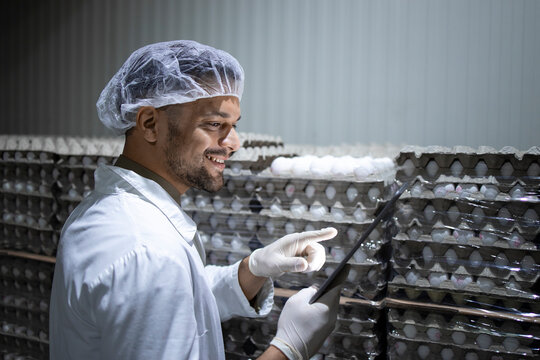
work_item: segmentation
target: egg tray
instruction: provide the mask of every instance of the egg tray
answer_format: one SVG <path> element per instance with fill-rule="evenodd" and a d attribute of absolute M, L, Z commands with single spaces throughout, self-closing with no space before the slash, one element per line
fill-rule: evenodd
<path fill-rule="evenodd" d="M 54 180 L 53 178 L 53 174 L 55 167 L 54 163 L 40 164 L 12 163 L 0 163 L 0 182 L 2 183 L 2 187 L 0 191 L 4 192 L 17 194 L 21 193 L 37 195 L 45 197 L 52 197 L 52 192 L 51 185 Z"/>
<path fill-rule="evenodd" d="M 51 229 L 47 230 L 30 228 L 29 227 L 10 224 L 0 223 L 0 248 L 3 249 L 15 250 L 50 256 L 54 255 L 58 245 L 60 231 Z"/>
<path fill-rule="evenodd" d="M 48 151 L 32 150 L 0 150 L 0 167 L 41 167 L 50 168 L 57 160 L 58 156 L 56 153 Z"/>
<path fill-rule="evenodd" d="M 389 331 L 394 337 L 422 343 L 437 344 L 444 346 L 463 348 L 476 351 L 488 351 L 503 354 L 520 354 L 526 356 L 532 356 L 540 343 L 540 325 L 523 323 L 519 321 L 491 319 L 480 316 L 470 316 L 446 314 L 437 312 L 408 310 L 389 308 L 388 315 Z"/>
<path fill-rule="evenodd" d="M 244 132 L 238 132 L 238 136 L 243 148 L 255 147 L 272 146 L 283 146 L 283 140 L 278 136 L 274 136 L 265 134 L 261 134 Z"/>
<path fill-rule="evenodd" d="M 399 224 L 403 227 L 410 227 L 414 223 L 420 226 L 427 226 L 438 227 L 445 226 L 457 228 L 463 228 L 478 231 L 491 231 L 495 229 L 504 232 L 510 232 L 517 231 L 521 234 L 540 234 L 540 204 L 531 204 L 517 201 L 505 202 L 488 201 L 476 202 L 461 199 L 457 201 L 444 199 L 436 199 L 430 200 L 424 199 L 403 197 L 397 204 L 395 213 Z"/>
<path fill-rule="evenodd" d="M 401 181 L 411 180 L 413 178 L 421 178 L 427 181 L 435 180 L 441 176 L 466 177 L 484 177 L 495 176 L 499 182 L 511 182 L 519 178 L 526 182 L 539 183 L 540 168 L 539 164 L 540 154 L 540 147 L 532 147 L 526 151 L 520 151 L 511 147 L 506 147 L 498 151 L 492 148 L 486 147 L 473 148 L 458 146 L 450 148 L 436 146 L 430 147 L 420 147 L 410 146 L 402 149 L 396 160 L 398 168 L 396 178 Z"/>
<path fill-rule="evenodd" d="M 228 205 L 234 198 L 246 199 L 260 203 L 261 209 L 271 209 L 273 204 L 277 204 L 285 210 L 289 209 L 292 204 L 303 204 L 308 207 L 315 202 L 328 207 L 336 206 L 342 209 L 350 215 L 358 208 L 364 209 L 365 212 L 372 214 L 379 204 L 384 203 L 386 191 L 383 182 L 359 183 L 320 180 L 273 178 L 264 178 L 248 175 L 240 176 L 224 176 L 225 183 L 224 187 L 213 195 L 194 189 L 188 190 L 184 196 L 194 198 L 200 195 L 210 198 L 213 203 L 216 198 Z M 335 189 L 335 194 L 329 199 L 324 190 L 330 183 Z M 304 190 L 309 183 L 317 189 L 310 198 Z M 352 186 L 357 190 L 357 194 L 349 200 L 347 189 Z M 271 183 L 272 191 L 267 190 Z M 371 190 L 371 197 L 367 194 Z M 302 189 L 300 192 L 295 189 Z"/>
<path fill-rule="evenodd" d="M 392 244 L 393 253 L 392 260 L 396 271 L 402 275 L 406 275 L 402 272 L 414 269 L 421 271 L 445 272 L 463 275 L 470 275 L 507 281 L 513 278 L 522 285 L 529 284 L 524 289 L 530 289 L 540 277 L 540 250 L 519 250 L 511 249 L 501 250 L 496 248 L 434 243 L 428 245 L 418 241 L 401 240 L 393 239 Z M 432 250 L 425 254 L 426 249 Z M 475 255 L 471 261 L 471 254 Z"/>
<path fill-rule="evenodd" d="M 422 290 L 427 291 L 430 298 L 436 302 L 440 302 L 448 292 L 455 302 L 459 301 L 463 302 L 462 296 L 469 298 L 476 296 L 496 296 L 504 301 L 515 299 L 524 302 L 532 302 L 537 301 L 540 297 L 537 290 L 528 282 L 523 282 L 512 280 L 511 286 L 508 285 L 509 281 L 482 277 L 475 277 L 467 275 L 426 270 L 412 270 L 405 268 L 396 268 L 393 265 L 392 269 L 395 273 L 389 283 L 402 287 L 403 279 L 412 288 L 406 288 L 407 295 L 414 297 Z M 437 283 L 434 284 L 429 281 L 430 275 L 436 277 Z M 412 276 L 418 279 L 414 283 L 410 280 Z M 495 301 L 487 300 L 481 300 L 485 303 L 492 303 Z"/>
<path fill-rule="evenodd" d="M 92 190 L 95 186 L 95 181 L 94 176 L 95 168 L 84 167 L 74 168 L 68 168 L 60 167 L 55 176 L 54 190 L 58 193 L 64 195 L 68 195 L 74 190 L 80 196 Z"/>
<path fill-rule="evenodd" d="M 472 201 L 499 201 L 506 202 L 514 200 L 518 200 L 522 202 L 535 203 L 540 202 L 540 187 L 536 184 L 528 184 L 520 180 L 510 183 L 499 183 L 495 180 L 491 178 L 481 178 L 464 180 L 460 178 L 448 178 L 430 182 L 417 180 L 409 186 L 409 191 L 410 197 L 414 197 L 428 199 L 442 198 L 452 200 L 464 199 Z"/>
<path fill-rule="evenodd" d="M 523 251 L 536 251 L 540 246 L 540 237 L 536 234 L 521 234 L 515 230 L 510 233 L 494 229 L 487 231 L 470 230 L 465 226 L 458 228 L 444 225 L 439 221 L 434 226 L 426 225 L 421 225 L 417 222 L 412 223 L 409 227 L 402 226 L 399 233 L 395 235 L 395 239 L 401 241 L 411 240 L 426 244 L 442 244 L 465 245 L 476 247 L 489 247 L 503 250 L 510 249 L 517 249 Z"/>
<path fill-rule="evenodd" d="M 277 198 L 285 206 L 292 203 L 295 199 L 300 203 L 308 205 L 317 201 L 323 205 L 330 207 L 335 205 L 338 201 L 345 208 L 376 208 L 378 204 L 388 198 L 388 192 L 383 181 L 379 181 L 363 182 L 325 179 L 285 178 L 279 177 L 258 177 L 257 186 L 260 189 L 258 193 L 263 204 L 267 209 Z M 272 184 L 273 190 L 269 191 L 268 183 Z"/>
<path fill-rule="evenodd" d="M 3 319 L 0 322 L 0 335 L 15 337 L 21 339 L 48 344 L 48 324 L 42 324 L 30 323 L 26 322 L 22 323 L 18 321 L 20 319 L 12 319 L 5 313 L 2 314 Z"/>
<path fill-rule="evenodd" d="M 419 269 L 412 269 L 409 267 L 401 268 L 392 261 L 392 274 L 389 283 L 400 286 L 405 285 L 413 289 L 424 290 L 440 290 L 458 294 L 462 293 L 468 296 L 487 295 L 499 296 L 499 298 L 516 299 L 526 302 L 538 301 L 540 296 L 533 283 L 526 281 L 522 281 L 511 278 L 510 280 L 488 277 L 478 276 L 474 276 L 465 272 L 458 272 L 450 273 L 442 269 L 431 269 L 427 270 Z M 446 279 L 442 280 L 438 279 L 437 286 L 431 284 L 428 277 L 433 274 L 442 276 L 446 275 Z M 494 283 L 486 286 L 479 280 L 489 280 Z M 412 270 L 413 274 L 409 274 Z M 511 285 L 508 284 L 512 281 Z"/>
<path fill-rule="evenodd" d="M 38 288 L 40 293 L 44 296 L 48 296 L 51 288 L 54 268 L 54 264 L 41 261 L 4 255 L 0 255 L 0 280 L 6 288 L 21 289 L 23 292 L 27 290 L 32 294 L 32 290 Z"/>
<path fill-rule="evenodd" d="M 458 290 L 454 289 L 452 284 L 442 284 L 446 288 L 435 288 L 430 286 L 427 280 L 418 281 L 414 286 L 410 285 L 403 276 L 394 274 L 387 286 L 387 297 L 392 298 L 410 300 L 431 304 L 438 304 L 488 310 L 498 312 L 527 313 L 540 314 L 540 304 L 538 299 L 525 298 L 519 295 L 508 295 L 504 291 L 496 289 L 489 293 Z M 477 289 L 469 284 L 468 289 Z"/>
<path fill-rule="evenodd" d="M 27 360 L 44 360 L 49 359 L 49 348 L 48 344 L 31 340 L 29 340 L 0 333 L 0 356 L 4 359 L 9 359 L 18 360 L 22 359 Z"/>
<path fill-rule="evenodd" d="M 431 360 L 449 360 L 453 359 L 476 360 L 518 360 L 533 359 L 538 355 L 534 355 L 529 356 L 521 354 L 509 353 L 499 353 L 495 351 L 491 351 L 471 349 L 460 346 L 444 345 L 436 343 L 416 341 L 402 337 L 389 333 L 387 339 L 387 360 L 422 360 L 426 359 Z"/>
<path fill-rule="evenodd" d="M 252 202 L 250 198 L 245 198 L 237 196 L 227 199 L 222 199 L 216 196 L 211 196 L 207 193 L 200 192 L 193 197 L 184 194 L 181 198 L 181 206 L 186 211 L 190 211 L 197 210 L 209 212 L 218 212 L 253 213 L 260 213 L 262 208 L 259 202 Z"/>
<path fill-rule="evenodd" d="M 2 222 L 10 224 L 19 225 L 45 230 L 51 229 L 50 222 L 52 215 L 56 210 L 58 206 L 54 198 L 24 194 L 0 193 L 0 201 L 3 205 Z"/>
<path fill-rule="evenodd" d="M 351 263 L 351 268 L 349 276 L 343 285 L 341 292 L 342 296 L 353 298 L 366 299 L 375 301 L 380 300 L 384 297 L 386 288 L 387 270 L 388 268 L 387 263 L 367 263 L 359 264 Z M 286 273 L 275 279 L 273 279 L 277 287 L 288 289 L 297 289 L 309 286 L 315 284 L 319 286 L 327 279 L 329 275 L 338 264 L 334 262 L 327 261 L 324 268 L 319 271 L 310 273 Z"/>
<path fill-rule="evenodd" d="M 198 225 L 199 232 L 204 233 L 209 243 L 214 235 L 219 234 L 227 248 L 235 239 L 245 244 L 241 247 L 236 241 L 235 248 L 247 248 L 253 250 L 265 246 L 290 233 L 297 232 L 315 230 L 327 227 L 333 227 L 338 230 L 338 234 L 335 238 L 324 241 L 324 245 L 329 251 L 329 256 L 333 257 L 332 250 L 337 250 L 341 257 L 354 246 L 358 237 L 368 228 L 370 224 L 356 224 L 316 222 L 311 222 L 295 219 L 289 219 L 259 215 L 227 214 L 196 211 L 187 213 Z M 364 259 L 368 261 L 388 261 L 388 249 L 383 249 L 391 237 L 387 223 L 382 223 L 375 228 L 370 235 L 363 243 L 355 255 L 354 259 Z M 335 259 L 339 262 L 342 257 Z"/>

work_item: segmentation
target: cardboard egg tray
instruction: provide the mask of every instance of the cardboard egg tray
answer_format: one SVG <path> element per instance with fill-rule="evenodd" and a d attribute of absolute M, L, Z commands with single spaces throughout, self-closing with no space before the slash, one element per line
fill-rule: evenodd
<path fill-rule="evenodd" d="M 10 256 L 0 255 L 0 285 L 2 289 L 0 296 L 0 311 L 2 315 L 0 334 L 0 348 L 6 353 L 24 350 L 26 354 L 39 358 L 48 353 L 48 318 L 50 291 L 54 264 L 33 260 L 17 258 Z"/>
<path fill-rule="evenodd" d="M 326 206 L 330 207 L 339 202 L 345 208 L 355 208 L 359 206 L 367 209 L 372 208 L 376 208 L 380 201 L 384 201 L 387 196 L 386 188 L 383 181 L 360 182 L 354 181 L 322 179 L 289 178 L 277 177 L 259 177 L 257 184 L 260 189 L 259 194 L 265 207 L 269 207 L 267 204 L 272 202 L 276 197 L 285 206 L 291 203 L 295 199 L 304 204 L 310 204 L 317 201 Z M 269 190 L 268 183 L 273 183 Z"/>
<path fill-rule="evenodd" d="M 480 247 L 488 246 L 493 248 L 504 249 L 515 249 L 536 251 L 537 247 L 537 235 L 528 233 L 526 234 L 520 234 L 516 229 L 512 232 L 507 232 L 496 229 L 491 229 L 487 231 L 470 230 L 465 226 L 458 228 L 450 226 L 445 226 L 441 221 L 432 226 L 427 226 L 421 225 L 417 222 L 413 222 L 408 226 L 401 226 L 401 232 L 394 237 L 398 240 L 414 240 L 429 245 L 432 243 L 439 243 L 461 245 L 466 245 Z"/>
<path fill-rule="evenodd" d="M 506 147 L 498 151 L 489 147 L 480 147 L 476 149 L 460 146 L 449 148 L 436 146 L 430 147 L 421 147 L 409 146 L 402 149 L 396 160 L 398 168 L 396 178 L 401 181 L 417 178 L 428 181 L 436 180 L 443 176 L 457 178 L 480 178 L 492 176 L 499 182 L 512 182 L 519 179 L 527 183 L 540 184 L 540 168 L 539 164 L 540 154 L 540 147 L 533 147 L 526 151 L 520 151 L 511 147 Z"/>
<path fill-rule="evenodd" d="M 508 288 L 508 282 L 498 279 L 491 280 L 493 283 L 487 291 L 479 280 L 490 279 L 481 277 L 475 278 L 461 274 L 441 272 L 430 270 L 412 270 L 405 268 L 397 268 L 393 267 L 397 274 L 394 274 L 389 283 L 396 288 L 402 287 L 409 298 L 413 299 L 419 296 L 422 291 L 427 292 L 427 294 L 432 301 L 439 302 L 449 293 L 454 302 L 461 305 L 464 304 L 464 298 L 475 298 L 480 299 L 484 297 L 495 296 L 495 299 L 511 302 L 515 300 L 524 303 L 533 303 L 538 301 L 540 297 L 535 291 L 530 289 L 531 285 L 527 282 L 514 281 L 514 287 Z M 442 281 L 436 286 L 431 284 L 429 280 L 429 275 L 440 276 L 447 279 Z M 410 279 L 410 271 L 414 272 L 414 276 L 419 278 L 412 285 Z M 487 300 L 482 300 L 481 303 L 489 304 L 493 304 L 495 301 Z M 517 290 L 515 286 L 521 287 Z"/>
<path fill-rule="evenodd" d="M 0 200 L 3 206 L 3 215 L 0 221 L 5 224 L 23 226 L 38 230 L 52 230 L 51 222 L 52 214 L 57 210 L 57 204 L 54 198 L 50 197 L 37 196 L 24 194 L 0 193 Z"/>
<path fill-rule="evenodd" d="M 434 226 L 441 225 L 456 228 L 463 228 L 478 231 L 491 231 L 495 229 L 509 233 L 517 230 L 520 234 L 530 234 L 535 235 L 540 233 L 540 203 L 537 204 L 517 201 L 504 202 L 492 201 L 484 201 L 478 202 L 467 200 L 433 199 L 413 198 L 404 196 L 397 205 L 396 215 L 400 224 L 408 228 L 414 222 L 420 226 Z"/>
<path fill-rule="evenodd" d="M 44 355 L 49 353 L 49 348 L 48 344 L 14 337 L 8 335 L 0 334 L 0 354 L 3 359 L 13 359 L 38 360 L 46 358 Z"/>
<path fill-rule="evenodd" d="M 283 141 L 279 136 L 275 136 L 264 134 L 251 133 L 243 132 L 238 132 L 238 136 L 243 148 L 260 147 L 276 147 L 283 146 Z"/>
<path fill-rule="evenodd" d="M 358 221 L 358 218 L 371 219 L 377 207 L 383 205 L 387 192 L 383 182 L 357 183 L 322 180 L 292 179 L 264 177 L 250 175 L 224 176 L 225 183 L 223 188 L 211 196 L 212 204 L 216 201 L 228 207 L 234 200 L 243 202 L 244 206 L 281 213 L 286 211 L 285 216 L 315 217 L 309 212 L 313 205 L 324 207 L 323 214 L 318 217 L 340 221 Z M 208 194 L 191 188 L 184 196 L 194 200 L 198 196 L 208 196 Z M 308 185 L 317 188 L 311 197 L 307 196 L 305 189 Z M 290 209 L 295 206 L 304 206 L 303 214 L 299 215 Z M 325 190 L 332 185 L 331 199 L 326 195 Z M 333 208 L 341 213 L 333 214 Z M 352 195 L 347 195 L 348 189 Z M 362 212 L 356 214 L 357 210 Z"/>
<path fill-rule="evenodd" d="M 473 246 L 435 243 L 428 244 L 417 241 L 393 239 L 392 244 L 393 253 L 392 260 L 396 271 L 402 275 L 408 270 L 412 269 L 468 275 L 509 281 L 513 278 L 521 285 L 521 290 L 525 291 L 531 288 L 540 277 L 540 250 L 527 250 L 507 249 L 503 250 L 486 246 L 480 247 Z M 426 256 L 426 249 L 430 249 Z"/>
<path fill-rule="evenodd" d="M 53 181 L 52 175 L 54 172 L 54 163 L 50 162 L 44 164 L 12 162 L 0 161 L 0 180 L 2 184 L 1 192 L 17 194 L 24 194 L 47 197 L 53 197 L 52 187 Z"/>
<path fill-rule="evenodd" d="M 473 201 L 505 201 L 518 200 L 523 202 L 538 203 L 540 200 L 540 187 L 536 184 L 525 183 L 521 180 L 517 180 L 512 183 L 502 183 L 494 182 L 492 178 L 477 178 L 464 181 L 460 178 L 452 179 L 448 179 L 433 181 L 423 181 L 417 180 L 409 186 L 409 191 L 412 197 L 431 199 L 437 198 L 454 199 L 467 199 Z"/>
<path fill-rule="evenodd" d="M 55 254 L 58 243 L 59 235 L 59 231 L 52 229 L 38 229 L 5 223 L 0 223 L 0 241 L 2 249 L 9 249 L 13 250 L 26 251 L 31 253 L 42 254 L 50 256 Z"/>
<path fill-rule="evenodd" d="M 503 359 L 510 358 L 535 358 L 538 344 L 540 340 L 540 325 L 524 323 L 514 320 L 504 320 L 484 318 L 480 312 L 477 316 L 454 315 L 450 313 L 396 309 L 391 307 L 388 312 L 389 334 L 389 343 L 388 352 L 390 356 L 405 355 L 405 353 L 419 357 L 424 353 L 430 354 L 427 358 L 463 358 L 466 353 L 473 352 L 481 358 L 492 358 L 492 356 L 499 356 Z M 418 352 L 418 347 L 422 344 L 430 348 L 428 353 L 424 348 Z"/>
<path fill-rule="evenodd" d="M 218 212 L 202 211 L 187 211 L 187 213 L 198 225 L 199 231 L 209 234 L 219 233 L 225 238 L 231 239 L 236 236 L 246 243 L 251 242 L 255 236 L 261 246 L 266 245 L 290 233 L 321 229 L 327 227 L 335 227 L 338 231 L 338 235 L 334 238 L 324 242 L 325 247 L 329 248 L 329 260 L 334 256 L 344 256 L 356 243 L 356 239 L 369 227 L 370 223 L 357 224 L 351 223 L 319 222 L 306 221 L 301 219 L 293 219 L 281 217 L 277 217 L 261 214 L 225 212 L 225 211 Z M 389 243 L 391 237 L 387 234 L 388 230 L 386 227 L 389 223 L 380 223 L 372 232 L 360 247 L 354 259 L 361 258 L 375 262 L 388 260 L 387 256 L 380 251 Z M 342 258 L 336 257 L 337 262 Z M 386 248 L 383 252 L 387 252 Z"/>
<path fill-rule="evenodd" d="M 392 298 L 417 301 L 423 303 L 428 303 L 445 304 L 453 306 L 468 307 L 493 311 L 498 311 L 522 313 L 532 312 L 536 314 L 540 313 L 540 306 L 537 298 L 529 296 L 525 296 L 512 290 L 509 291 L 501 289 L 494 288 L 488 293 L 481 290 L 476 283 L 467 285 L 466 290 L 457 290 L 452 283 L 444 282 L 437 288 L 431 286 L 428 280 L 423 278 L 418 280 L 415 285 L 410 285 L 404 276 L 393 274 L 387 285 L 387 296 Z"/>

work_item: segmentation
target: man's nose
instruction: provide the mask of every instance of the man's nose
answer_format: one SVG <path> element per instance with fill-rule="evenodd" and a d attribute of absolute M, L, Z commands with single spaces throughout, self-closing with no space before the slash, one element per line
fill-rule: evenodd
<path fill-rule="evenodd" d="M 221 141 L 221 145 L 226 147 L 230 149 L 232 153 L 233 152 L 237 151 L 241 146 L 240 140 L 235 128 L 231 127 L 231 128 L 225 136 Z"/>

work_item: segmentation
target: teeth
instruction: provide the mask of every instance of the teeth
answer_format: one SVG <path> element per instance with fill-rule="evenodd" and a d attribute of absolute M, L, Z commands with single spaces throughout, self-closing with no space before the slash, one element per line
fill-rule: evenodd
<path fill-rule="evenodd" d="M 220 159 L 215 158 L 210 156 L 205 156 L 212 161 L 219 163 L 224 164 L 225 161 Z"/>

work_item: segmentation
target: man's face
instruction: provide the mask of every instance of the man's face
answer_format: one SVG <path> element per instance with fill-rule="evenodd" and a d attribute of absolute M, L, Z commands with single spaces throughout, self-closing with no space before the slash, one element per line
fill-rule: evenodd
<path fill-rule="evenodd" d="M 234 97 L 214 97 L 216 98 L 201 99 L 191 103 L 169 106 L 165 111 L 167 115 L 167 128 L 164 150 L 166 169 L 168 174 L 174 181 L 186 186 L 208 191 L 215 192 L 222 188 L 224 183 L 223 176 L 225 161 L 241 146 L 236 130 L 237 123 L 240 118 L 240 108 L 238 99 Z"/>

